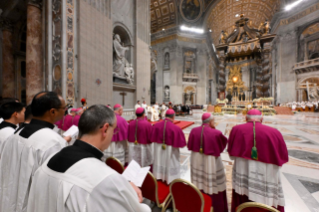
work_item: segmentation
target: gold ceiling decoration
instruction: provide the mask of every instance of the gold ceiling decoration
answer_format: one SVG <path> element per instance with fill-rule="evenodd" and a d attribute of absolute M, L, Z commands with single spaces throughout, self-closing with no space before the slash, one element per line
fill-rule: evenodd
<path fill-rule="evenodd" d="M 176 25 L 176 12 L 177 8 L 176 5 L 175 0 L 151 0 L 150 8 L 151 22 L 151 32 L 153 33 L 161 30 L 164 28 L 166 29 L 172 27 Z"/>
<path fill-rule="evenodd" d="M 237 13 L 239 15 L 243 12 L 246 18 L 249 18 L 249 28 L 259 28 L 260 24 L 265 22 L 265 19 L 271 20 L 274 14 L 279 9 L 280 5 L 280 0 L 238 0 L 240 1 L 232 0 L 221 0 L 218 4 L 214 6 L 209 15 L 207 21 L 207 28 L 213 29 L 211 34 L 215 45 L 218 45 L 219 41 L 220 34 L 222 30 L 229 34 L 233 33 L 234 27 L 234 23 L 241 17 L 236 17 Z"/>

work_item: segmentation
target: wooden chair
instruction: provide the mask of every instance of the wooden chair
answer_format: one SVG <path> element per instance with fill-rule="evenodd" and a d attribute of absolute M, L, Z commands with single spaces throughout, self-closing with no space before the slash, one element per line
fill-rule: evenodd
<path fill-rule="evenodd" d="M 251 202 L 247 202 L 242 204 L 237 207 L 236 212 L 280 212 L 274 208 L 267 205 L 261 203 Z"/>
<path fill-rule="evenodd" d="M 124 167 L 120 161 L 116 158 L 112 157 L 110 157 L 106 159 L 106 164 L 110 167 L 116 171 L 120 174 L 122 174 L 124 171 Z"/>
<path fill-rule="evenodd" d="M 148 199 L 156 203 L 157 207 L 162 208 L 162 212 L 166 211 L 167 205 L 171 202 L 170 195 L 169 186 L 165 184 L 165 183 L 161 181 L 157 181 L 156 179 L 151 172 L 148 172 L 148 173 L 142 185 L 141 190 L 144 198 Z"/>
<path fill-rule="evenodd" d="M 180 179 L 176 179 L 171 183 L 170 188 L 170 192 L 172 197 L 173 203 L 174 212 L 180 211 L 181 212 L 213 212 L 212 202 L 211 197 L 201 192 L 200 191 L 195 185 L 187 181 Z"/>

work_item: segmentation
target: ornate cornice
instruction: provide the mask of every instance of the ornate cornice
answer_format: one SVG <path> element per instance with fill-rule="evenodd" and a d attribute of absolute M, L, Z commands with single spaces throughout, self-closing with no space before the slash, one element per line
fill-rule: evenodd
<path fill-rule="evenodd" d="M 0 29 L 5 30 L 7 30 L 12 31 L 13 29 L 13 22 L 7 18 L 1 17 L 0 18 Z"/>
<path fill-rule="evenodd" d="M 29 0 L 27 1 L 28 5 L 31 5 L 39 8 L 42 9 L 43 1 L 44 0 Z"/>

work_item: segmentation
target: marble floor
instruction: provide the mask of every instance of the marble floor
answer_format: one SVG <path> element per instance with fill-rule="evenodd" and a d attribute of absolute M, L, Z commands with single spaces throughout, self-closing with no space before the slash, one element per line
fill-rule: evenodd
<path fill-rule="evenodd" d="M 282 167 L 282 181 L 286 203 L 285 212 L 319 212 L 319 113 L 300 113 L 292 116 L 276 115 L 278 116 L 265 116 L 263 123 L 279 130 L 282 134 L 288 147 L 289 157 L 289 162 Z M 214 117 L 217 125 L 217 129 L 221 131 L 228 137 L 232 127 L 245 122 L 245 117 L 241 115 L 226 115 Z M 181 150 L 181 161 L 182 169 L 181 178 L 190 181 L 190 152 L 186 147 Z M 222 157 L 226 169 L 228 202 L 230 205 L 232 187 L 231 182 L 231 175 L 233 162 L 229 157 L 227 152 L 223 152 Z M 176 120 L 194 121 L 195 124 L 185 129 L 184 132 L 187 139 L 191 129 L 201 125 L 200 117 L 191 116 L 185 117 L 177 117 Z M 161 210 L 154 208 L 153 212 Z"/>

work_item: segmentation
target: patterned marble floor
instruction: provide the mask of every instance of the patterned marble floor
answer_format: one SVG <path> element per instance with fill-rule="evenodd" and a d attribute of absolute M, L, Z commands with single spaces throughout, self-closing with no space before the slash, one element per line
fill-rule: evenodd
<path fill-rule="evenodd" d="M 265 115 L 263 123 L 279 130 L 282 134 L 288 147 L 289 157 L 289 162 L 282 167 L 282 178 L 284 193 L 286 201 L 285 212 L 319 212 L 319 113 L 300 113 L 293 116 L 285 116 L 281 115 L 268 117 Z M 217 129 L 221 131 L 228 137 L 232 127 L 245 122 L 245 117 L 241 115 L 226 115 L 214 117 L 217 124 Z M 232 187 L 231 182 L 231 175 L 233 162 L 229 157 L 227 152 L 223 152 L 222 157 L 226 169 L 227 184 L 228 202 L 230 205 Z M 181 158 L 182 170 L 181 177 L 186 180 L 190 180 L 190 153 L 186 147 L 181 150 Z M 195 124 L 185 129 L 184 132 L 187 139 L 191 129 L 200 125 L 200 117 L 186 116 L 188 117 L 177 117 L 177 120 L 194 121 Z M 157 208 L 152 211 L 160 211 Z"/>

